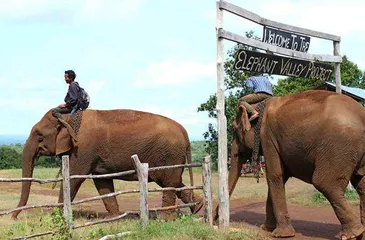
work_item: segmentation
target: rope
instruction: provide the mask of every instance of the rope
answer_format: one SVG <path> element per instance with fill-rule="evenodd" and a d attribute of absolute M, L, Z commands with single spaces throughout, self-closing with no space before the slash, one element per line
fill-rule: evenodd
<path fill-rule="evenodd" d="M 75 132 L 75 133 L 77 137 L 78 131 L 79 131 L 82 119 L 82 111 L 77 111 L 77 112 L 71 115 L 70 116 L 69 123 L 71 127 L 72 127 Z"/>
<path fill-rule="evenodd" d="M 260 166 L 259 158 L 260 142 L 261 144 L 260 138 L 260 134 L 261 124 L 267 101 L 267 99 L 259 103 L 257 109 L 259 113 L 259 118 L 254 128 L 254 146 L 252 154 L 252 163 L 254 171 L 254 175 L 255 175 L 257 179 L 257 183 L 259 183 L 260 174 L 259 170 Z"/>
<path fill-rule="evenodd" d="M 68 123 L 69 123 L 72 128 L 75 132 L 76 137 L 79 131 L 82 119 L 82 111 L 78 111 L 75 113 L 70 115 Z M 62 177 L 62 168 L 60 168 L 57 174 L 56 178 L 57 178 L 61 175 Z M 56 186 L 57 182 L 54 182 L 52 186 L 52 188 L 53 190 Z"/>

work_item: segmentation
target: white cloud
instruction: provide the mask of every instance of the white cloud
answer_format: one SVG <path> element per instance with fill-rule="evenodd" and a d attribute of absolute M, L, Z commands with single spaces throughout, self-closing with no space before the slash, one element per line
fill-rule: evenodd
<path fill-rule="evenodd" d="M 184 126 L 191 125 L 203 124 L 207 124 L 212 121 L 206 117 L 206 114 L 199 113 L 196 111 L 196 107 L 191 107 L 184 109 L 177 109 L 175 108 L 171 109 L 161 108 L 160 106 L 154 105 L 145 105 L 135 109 L 138 110 L 157 114 L 170 118 L 176 121 Z"/>
<path fill-rule="evenodd" d="M 9 1 L 1 1 L 0 8 L 0 19 L 13 20 L 18 20 L 59 21 L 89 21 L 112 20 L 124 18 L 133 14 L 141 7 L 143 0 L 66 0 L 13 0 Z"/>
<path fill-rule="evenodd" d="M 299 1 L 290 1 L 285 0 L 281 1 L 268 1 L 267 4 L 262 4 L 262 13 L 263 17 L 270 18 L 289 24 L 320 31 L 336 35 L 346 35 L 355 31 L 365 31 L 365 26 L 362 19 L 363 11 L 365 8 L 365 1 L 359 1 L 355 0 L 349 1 L 335 1 L 329 0 L 319 1 L 315 0 Z M 271 10 L 275 8 L 275 12 Z"/>
<path fill-rule="evenodd" d="M 52 102 L 46 99 L 38 99 L 26 97 L 22 98 L 14 98 L 4 99 L 0 102 L 0 106 L 3 107 L 7 107 L 11 106 L 12 109 L 31 109 L 39 111 L 41 109 L 47 110 L 53 107 L 55 107 L 55 104 L 52 104 Z"/>
<path fill-rule="evenodd" d="M 208 78 L 215 78 L 215 67 L 214 63 L 204 63 L 200 62 L 192 61 L 179 62 L 174 60 L 166 60 L 166 61 L 151 63 L 148 67 L 137 79 L 133 84 L 137 87 L 142 87 L 158 85 L 158 86 L 165 85 L 177 85 L 189 83 L 202 80 Z"/>
<path fill-rule="evenodd" d="M 98 20 L 102 19 L 109 20 L 120 19 L 118 18 L 129 16 L 134 13 L 140 8 L 142 4 L 142 0 L 115 0 L 111 1 L 99 0 L 89 0 L 84 2 L 84 4 L 80 10 L 80 12 L 76 16 L 77 19 L 89 21 L 92 20 Z"/>

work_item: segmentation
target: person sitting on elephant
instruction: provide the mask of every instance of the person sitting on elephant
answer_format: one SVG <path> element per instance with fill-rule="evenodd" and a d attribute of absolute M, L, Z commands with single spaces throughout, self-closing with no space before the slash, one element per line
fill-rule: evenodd
<path fill-rule="evenodd" d="M 244 96 L 239 99 L 239 105 L 243 104 L 245 107 L 247 111 L 251 116 L 249 120 L 250 121 L 254 120 L 255 119 L 259 116 L 259 113 L 249 104 L 254 104 L 273 96 L 272 89 L 272 85 L 267 74 L 261 74 L 263 75 L 253 76 L 250 77 L 245 81 L 247 88 L 255 92 Z"/>
<path fill-rule="evenodd" d="M 61 104 L 57 107 L 52 109 L 53 116 L 57 118 L 65 119 L 64 118 L 62 114 L 70 113 L 74 112 L 77 108 L 78 101 L 79 97 L 80 88 L 79 83 L 75 82 L 76 74 L 73 70 L 66 70 L 64 76 L 65 82 L 70 85 L 69 86 L 68 91 L 64 99 L 65 103 Z"/>

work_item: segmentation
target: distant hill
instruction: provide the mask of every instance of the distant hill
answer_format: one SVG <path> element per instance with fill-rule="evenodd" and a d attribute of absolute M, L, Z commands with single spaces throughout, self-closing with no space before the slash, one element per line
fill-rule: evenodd
<path fill-rule="evenodd" d="M 21 143 L 19 144 L 24 144 L 28 136 L 24 135 L 0 135 L 0 145 L 14 144 Z"/>

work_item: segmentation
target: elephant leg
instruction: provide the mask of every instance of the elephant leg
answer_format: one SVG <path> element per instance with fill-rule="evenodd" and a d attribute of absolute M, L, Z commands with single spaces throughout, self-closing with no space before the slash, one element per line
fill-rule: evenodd
<path fill-rule="evenodd" d="M 360 208 L 361 222 L 365 227 L 365 178 L 364 176 L 354 175 L 353 175 L 351 179 L 351 184 L 353 185 L 357 192 L 359 196 L 360 200 Z"/>
<path fill-rule="evenodd" d="M 176 188 L 179 187 L 182 182 L 182 170 L 180 169 L 177 169 L 173 170 L 169 170 L 165 171 L 162 175 L 159 176 L 158 180 L 154 180 L 159 186 L 163 188 L 168 187 L 172 187 Z M 176 202 L 176 191 L 172 190 L 173 191 L 163 191 L 162 200 L 162 207 L 170 207 L 175 206 Z M 160 216 L 163 220 L 168 220 L 175 219 L 177 216 L 176 209 L 172 209 L 170 210 L 161 211 Z"/>
<path fill-rule="evenodd" d="M 71 201 L 73 201 L 81 185 L 84 181 L 84 179 L 74 179 L 70 180 L 70 195 Z M 61 183 L 60 191 L 59 195 L 59 199 L 58 201 L 59 203 L 63 203 L 63 183 Z"/>
<path fill-rule="evenodd" d="M 279 155 L 270 136 L 269 136 L 262 139 L 262 146 L 264 153 L 266 165 L 266 174 L 267 181 L 270 197 L 268 197 L 268 212 L 270 217 L 269 221 L 272 222 L 272 213 L 270 209 L 271 205 L 275 216 L 276 222 L 276 227 L 272 233 L 272 236 L 277 237 L 291 237 L 295 236 L 295 231 L 291 223 L 287 207 L 286 199 L 285 194 L 285 178 L 284 167 Z"/>
<path fill-rule="evenodd" d="M 324 173 L 322 168 L 315 169 L 313 177 L 313 184 L 317 190 L 324 194 L 332 206 L 337 217 L 341 223 L 342 229 L 337 238 L 344 239 L 351 239 L 356 237 L 362 234 L 365 229 L 364 227 L 354 213 L 344 196 L 346 188 L 348 184 L 348 180 L 344 179 L 345 178 L 339 179 L 337 174 L 332 174 L 332 172 L 340 172 L 346 176 L 346 171 L 350 171 L 345 168 L 337 169 L 332 166 L 332 170 L 330 167 L 326 169 L 331 169 L 331 172 Z M 346 159 L 343 155 L 340 159 Z M 348 176 L 352 174 L 349 172 Z M 326 177 L 323 177 L 325 173 Z"/>
<path fill-rule="evenodd" d="M 231 197 L 231 196 L 241 174 L 243 160 L 239 153 L 239 148 L 237 140 L 232 141 L 231 156 L 231 163 L 229 171 L 228 182 L 229 197 Z M 217 222 L 219 215 L 219 204 L 217 204 L 214 209 L 213 216 L 213 220 Z"/>
<path fill-rule="evenodd" d="M 203 198 L 199 195 L 195 194 L 194 191 L 190 190 L 184 190 L 182 191 L 177 191 L 176 193 L 177 197 L 183 201 L 186 204 L 193 202 L 196 202 L 197 204 L 198 205 L 191 206 L 190 209 L 193 214 L 197 213 L 202 207 L 203 205 Z M 182 183 L 181 183 L 178 188 L 182 188 L 186 186 Z"/>
<path fill-rule="evenodd" d="M 97 189 L 100 195 L 104 195 L 106 194 L 113 193 L 114 191 L 114 186 L 113 179 L 93 179 L 95 186 Z M 102 199 L 106 209 L 111 216 L 115 216 L 119 215 L 119 208 L 117 200 L 115 196 L 111 197 L 105 198 Z"/>
<path fill-rule="evenodd" d="M 266 219 L 265 223 L 261 225 L 261 228 L 266 231 L 272 232 L 276 227 L 276 221 L 274 212 L 273 207 L 273 205 L 271 197 L 270 189 L 268 189 L 268 192 L 266 204 Z M 289 177 L 285 175 L 284 180 L 284 186 L 287 181 Z"/>
<path fill-rule="evenodd" d="M 165 191 L 163 192 L 162 201 L 162 207 L 167 207 L 174 206 L 176 203 L 176 192 L 174 191 Z M 176 218 L 177 216 L 176 209 L 172 209 L 174 210 L 166 210 L 161 213 L 160 216 L 163 220 L 172 220 Z"/>

